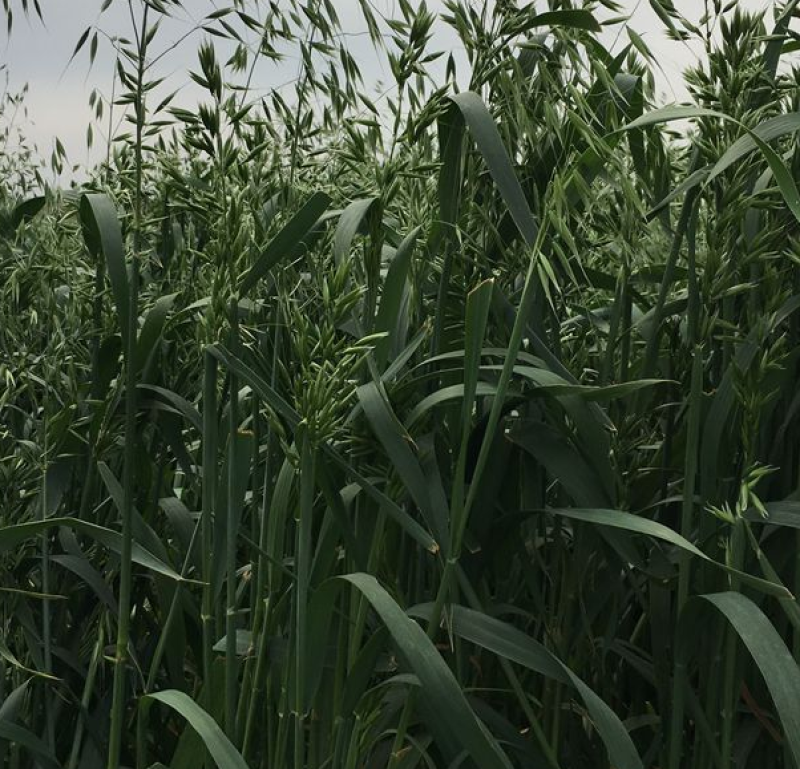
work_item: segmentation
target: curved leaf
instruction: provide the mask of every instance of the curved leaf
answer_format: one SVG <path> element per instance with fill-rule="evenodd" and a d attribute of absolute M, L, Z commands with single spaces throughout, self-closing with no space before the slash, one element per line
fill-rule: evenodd
<path fill-rule="evenodd" d="M 119 532 L 75 518 L 62 517 L 13 525 L 0 528 L 0 553 L 16 548 L 27 540 L 38 536 L 53 527 L 64 526 L 75 530 L 93 539 L 119 555 L 122 550 L 122 537 Z M 170 567 L 136 542 L 132 542 L 132 558 L 134 562 L 147 569 L 176 581 L 197 583 L 197 581 L 182 577 Z"/>
<path fill-rule="evenodd" d="M 572 519 L 603 526 L 608 526 L 651 536 L 673 545 L 686 552 L 730 573 L 734 574 L 745 583 L 767 594 L 782 598 L 792 597 L 790 592 L 784 587 L 729 567 L 712 559 L 675 531 L 655 521 L 623 511 L 600 509 L 547 509 L 553 514 Z"/>
<path fill-rule="evenodd" d="M 562 10 L 558 11 L 551 11 L 536 15 L 530 22 L 524 25 L 526 27 L 563 27 L 567 28 L 580 29 L 597 32 L 601 31 L 601 27 L 596 18 L 588 10 Z"/>
<path fill-rule="evenodd" d="M 450 628 L 454 634 L 509 660 L 542 674 L 547 677 L 573 686 L 579 693 L 607 749 L 612 765 L 620 769 L 642 769 L 643 764 L 629 735 L 621 721 L 605 702 L 558 658 L 544 646 L 513 626 L 485 614 L 463 606 L 451 605 L 446 610 Z M 429 616 L 432 603 L 412 608 L 408 614 L 425 618 Z"/>
<path fill-rule="evenodd" d="M 47 199 L 43 196 L 36 196 L 19 203 L 13 210 L 11 216 L 11 224 L 13 230 L 17 229 L 21 223 L 32 218 L 43 209 Z"/>
<path fill-rule="evenodd" d="M 211 756 L 219 769 L 249 769 L 245 761 L 213 718 L 187 695 L 183 692 L 175 690 L 169 690 L 147 695 L 142 699 L 148 699 L 160 702 L 171 708 L 184 717 L 201 738 Z"/>
<path fill-rule="evenodd" d="M 783 115 L 766 121 L 751 129 L 740 121 L 724 113 L 704 108 L 672 106 L 653 111 L 623 126 L 619 131 L 624 131 L 664 122 L 701 117 L 713 117 L 735 123 L 745 131 L 746 135 L 737 140 L 714 166 L 703 183 L 707 184 L 737 161 L 756 148 L 760 150 L 770 166 L 784 200 L 796 219 L 800 222 L 800 194 L 789 169 L 775 151 L 768 146 L 767 142 L 789 133 L 800 130 L 800 112 Z"/>
<path fill-rule="evenodd" d="M 20 725 L 0 719 L 0 739 L 6 740 L 27 750 L 44 769 L 60 769 L 59 765 L 46 745 L 33 733 Z"/>
<path fill-rule="evenodd" d="M 362 223 L 379 199 L 374 197 L 354 201 L 349 204 L 341 214 L 334 236 L 333 251 L 335 263 L 338 265 L 348 257 L 353 240 Z"/>
<path fill-rule="evenodd" d="M 309 612 L 311 622 L 309 638 L 320 647 L 311 656 L 318 661 L 316 675 L 309 676 L 313 685 L 319 680 L 319 666 L 324 655 L 322 651 L 326 642 L 336 594 L 346 582 L 356 588 L 368 601 L 386 627 L 399 654 L 406 665 L 418 678 L 430 729 L 442 747 L 456 745 L 466 750 L 480 769 L 512 769 L 509 759 L 470 707 L 458 683 L 439 652 L 420 626 L 405 613 L 372 575 L 357 573 L 331 579 L 316 591 Z"/>
<path fill-rule="evenodd" d="M 178 294 L 173 293 L 158 298 L 145 317 L 136 347 L 136 365 L 137 371 L 141 371 L 147 363 L 157 343 L 162 335 L 168 315 Z"/>
<path fill-rule="evenodd" d="M 518 229 L 528 245 L 533 246 L 537 239 L 538 227 L 513 167 L 511 160 L 498 132 L 495 122 L 484 102 L 478 94 L 467 91 L 451 97 L 452 102 L 457 106 L 501 194 Z"/>
<path fill-rule="evenodd" d="M 84 239 L 89 250 L 95 258 L 105 258 L 117 312 L 117 316 L 123 339 L 128 339 L 129 311 L 129 301 L 130 291 L 121 229 L 115 206 L 107 195 L 98 193 L 81 195 L 79 210 Z"/>
<path fill-rule="evenodd" d="M 443 387 L 422 399 L 410 412 L 404 423 L 405 428 L 409 430 L 424 416 L 432 409 L 440 405 L 464 398 L 465 385 L 462 383 Z M 476 383 L 474 395 L 482 397 L 495 395 L 497 391 L 496 385 L 480 381 Z M 519 396 L 515 391 L 511 396 Z"/>
<path fill-rule="evenodd" d="M 357 395 L 369 422 L 409 493 L 431 529 L 436 535 L 440 543 L 448 543 L 447 521 L 444 510 L 433 504 L 426 477 L 418 460 L 411 448 L 413 442 L 391 409 L 377 383 L 372 382 L 357 388 Z"/>
<path fill-rule="evenodd" d="M 282 261 L 295 259 L 303 252 L 304 240 L 331 203 L 331 198 L 323 192 L 315 192 L 302 207 L 271 240 L 255 263 L 245 275 L 239 289 L 242 296 L 246 295 L 262 277 Z"/>
<path fill-rule="evenodd" d="M 403 342 L 398 333 L 400 313 L 406 291 L 407 280 L 415 245 L 421 229 L 417 227 L 410 232 L 399 245 L 389 265 L 373 330 L 376 333 L 384 332 L 388 335 L 377 342 L 373 350 L 379 371 L 383 371 L 393 348 L 398 346 Z"/>
<path fill-rule="evenodd" d="M 681 616 L 676 655 L 681 670 L 685 671 L 687 661 L 695 649 L 696 629 L 702 625 L 697 614 L 704 603 L 709 604 L 722 613 L 747 648 L 760 671 L 774 702 L 777 713 L 784 730 L 784 738 L 796 764 L 800 764 L 800 701 L 797 696 L 800 686 L 800 669 L 775 628 L 759 608 L 748 598 L 740 593 L 726 592 L 704 595 L 690 600 Z"/>

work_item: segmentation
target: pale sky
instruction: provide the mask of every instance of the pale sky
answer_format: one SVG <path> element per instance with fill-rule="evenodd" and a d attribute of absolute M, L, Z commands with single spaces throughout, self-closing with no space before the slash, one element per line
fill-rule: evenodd
<path fill-rule="evenodd" d="M 11 91 L 17 91 L 24 83 L 28 83 L 26 134 L 43 155 L 48 155 L 57 135 L 66 149 L 71 163 L 85 164 L 89 158 L 86 148 L 86 127 L 91 119 L 88 101 L 91 88 L 98 88 L 107 96 L 110 92 L 113 70 L 113 53 L 109 44 L 101 38 L 96 63 L 89 71 L 87 46 L 67 68 L 70 56 L 83 30 L 94 24 L 108 36 L 130 35 L 130 21 L 125 0 L 117 0 L 106 13 L 98 17 L 101 0 L 40 0 L 46 17 L 44 26 L 35 17 L 27 20 L 18 12 L 10 40 L 0 30 L 0 66 L 7 65 L 0 78 L 8 77 Z M 172 44 L 193 28 L 195 21 L 214 7 L 214 0 L 184 0 L 180 17 L 163 24 L 151 48 L 157 54 L 167 51 L 158 64 L 157 75 L 167 77 L 162 94 L 181 89 L 181 106 L 193 107 L 193 89 L 188 83 L 187 69 L 197 68 L 196 43 L 201 39 L 198 33 L 171 52 Z M 680 74 L 693 60 L 693 54 L 685 45 L 668 40 L 662 24 L 646 0 L 618 0 L 626 13 L 630 15 L 629 26 L 641 35 L 655 55 L 665 74 L 660 81 L 663 102 L 672 102 L 685 97 Z M 381 70 L 367 37 L 359 34 L 364 29 L 357 0 L 335 0 L 343 30 L 355 34 L 350 38 L 349 49 L 359 62 L 366 79 L 373 78 L 372 88 L 386 72 Z M 256 73 L 255 84 L 265 91 L 283 84 L 284 96 L 291 102 L 294 74 L 297 70 L 297 59 L 278 64 L 266 63 Z M 441 23 L 430 48 L 457 52 L 458 38 Z M 675 7 L 695 22 L 703 10 L 703 0 L 674 0 Z M 739 0 L 740 4 L 750 9 L 764 9 L 774 5 L 774 0 Z M 378 0 L 374 3 L 384 11 L 391 11 L 395 0 Z M 442 0 L 428 0 L 428 6 L 434 13 L 443 9 Z M 616 42 L 617 49 L 628 42 L 624 31 Z M 607 45 L 614 43 L 616 31 L 603 38 Z M 99 157 L 97 148 L 91 159 Z"/>

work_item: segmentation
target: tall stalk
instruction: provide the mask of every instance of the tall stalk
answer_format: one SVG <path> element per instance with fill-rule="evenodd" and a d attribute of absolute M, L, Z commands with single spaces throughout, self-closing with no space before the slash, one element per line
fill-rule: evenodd
<path fill-rule="evenodd" d="M 229 376 L 230 388 L 228 434 L 228 463 L 226 525 L 226 620 L 225 624 L 226 638 L 225 661 L 225 726 L 228 736 L 232 739 L 236 739 L 236 723 L 238 676 L 236 641 L 236 557 L 238 533 L 236 515 L 237 500 L 236 495 L 237 464 L 239 460 L 237 450 L 239 421 L 238 414 L 238 378 L 232 371 Z M 237 316 L 238 310 L 238 303 L 234 297 L 231 302 L 230 312 L 231 332 L 231 345 L 233 350 L 237 350 L 238 330 Z"/>
<path fill-rule="evenodd" d="M 143 219 L 143 137 L 146 119 L 145 108 L 145 79 L 147 47 L 149 39 L 148 19 L 150 6 L 145 3 L 140 30 L 133 21 L 137 50 L 134 102 L 136 124 L 134 208 L 132 265 L 129 274 L 129 299 L 127 333 L 124 346 L 125 354 L 125 444 L 123 466 L 122 544 L 120 556 L 119 605 L 108 758 L 107 769 L 119 769 L 125 725 L 126 683 L 130 626 L 132 580 L 133 509 L 136 490 L 136 421 L 137 403 L 136 346 L 138 311 L 138 275 Z"/>
<path fill-rule="evenodd" d="M 214 604 L 214 509 L 217 492 L 217 454 L 218 450 L 217 427 L 217 359 L 206 350 L 203 359 L 203 464 L 202 496 L 203 500 L 201 535 L 203 587 L 201 618 L 203 633 L 203 680 L 207 682 L 211 681 L 211 668 L 213 657 L 215 623 Z M 211 687 L 207 685 L 205 693 L 206 708 L 210 707 L 213 694 Z"/>
<path fill-rule="evenodd" d="M 46 529 L 41 536 L 41 589 L 43 594 L 42 605 L 42 633 L 44 665 L 45 674 L 52 675 L 53 669 L 51 614 L 51 607 L 50 592 L 51 588 L 50 567 L 50 548 L 49 533 Z M 41 487 L 41 521 L 45 521 L 48 514 L 48 466 L 50 449 L 48 441 L 48 398 L 45 392 L 45 397 L 42 416 L 43 435 L 43 461 Z M 55 749 L 55 727 L 52 698 L 47 696 L 44 701 L 45 713 L 45 722 L 47 743 L 52 753 Z"/>
<path fill-rule="evenodd" d="M 295 597 L 293 604 L 295 620 L 293 649 L 295 665 L 294 696 L 295 713 L 294 724 L 294 769 L 305 769 L 305 728 L 307 709 L 305 690 L 307 675 L 308 657 L 307 644 L 309 584 L 312 547 L 313 508 L 315 484 L 315 453 L 311 443 L 311 438 L 307 430 L 302 430 L 299 440 L 300 462 L 300 499 L 298 513 L 295 554 L 296 574 Z"/>
<path fill-rule="evenodd" d="M 688 403 L 687 435 L 684 462 L 684 480 L 682 500 L 680 532 L 684 538 L 691 539 L 694 525 L 695 496 L 702 410 L 704 364 L 703 348 L 700 338 L 700 317 L 701 308 L 696 259 L 696 236 L 699 205 L 695 197 L 684 202 L 681 222 L 686 218 L 685 229 L 687 236 L 688 266 L 688 291 L 687 336 L 691 349 L 692 361 Z M 682 752 L 685 700 L 686 672 L 676 661 L 673 671 L 669 742 L 669 769 L 679 769 Z M 688 558 L 682 558 L 679 563 L 678 584 L 675 608 L 674 626 L 678 627 L 682 611 L 688 599 L 692 564 Z"/>
<path fill-rule="evenodd" d="M 254 641 L 257 648 L 255 662 L 251 668 L 252 676 L 249 698 L 247 702 L 244 732 L 242 742 L 242 754 L 246 759 L 249 755 L 256 727 L 256 717 L 263 693 L 262 682 L 266 674 L 268 633 L 272 602 L 267 589 L 267 576 L 269 565 L 266 555 L 268 546 L 268 518 L 271 504 L 273 476 L 274 432 L 271 421 L 267 428 L 265 441 L 266 447 L 266 457 L 264 463 L 260 512 L 258 517 L 259 535 L 258 542 L 259 550 L 254 580 L 256 607 L 253 623 Z M 278 353 L 280 348 L 280 306 L 276 303 L 275 310 L 270 386 L 274 389 L 276 385 Z"/>
<path fill-rule="evenodd" d="M 217 359 L 206 350 L 204 354 L 203 395 L 203 427 L 202 444 L 203 454 L 202 477 L 202 508 L 201 517 L 202 577 L 203 581 L 201 619 L 203 639 L 203 680 L 208 684 L 211 680 L 215 626 L 214 597 L 215 593 L 214 566 L 214 516 L 217 485 L 218 440 L 217 401 Z M 205 707 L 210 710 L 214 693 L 211 685 L 205 687 Z"/>

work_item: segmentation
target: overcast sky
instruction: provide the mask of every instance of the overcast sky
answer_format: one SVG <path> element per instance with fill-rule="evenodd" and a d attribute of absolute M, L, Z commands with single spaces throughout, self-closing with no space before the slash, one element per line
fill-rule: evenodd
<path fill-rule="evenodd" d="M 26 20 L 18 12 L 10 40 L 0 31 L 0 65 L 5 65 L 12 92 L 27 82 L 29 89 L 26 101 L 29 113 L 27 134 L 43 154 L 49 153 L 56 136 L 60 138 L 72 163 L 87 163 L 86 126 L 90 122 L 89 93 L 94 87 L 109 95 L 113 71 L 113 51 L 101 41 L 95 66 L 90 71 L 85 50 L 67 67 L 74 46 L 86 28 L 95 25 L 109 36 L 130 34 L 130 21 L 125 0 L 118 0 L 99 18 L 100 0 L 40 0 L 45 16 L 45 25 L 33 18 Z M 685 97 L 679 73 L 692 62 L 692 52 L 684 45 L 668 40 L 661 23 L 646 0 L 618 0 L 630 18 L 629 25 L 645 39 L 665 73 L 660 82 L 664 102 L 679 100 Z M 163 25 L 153 45 L 155 53 L 168 51 L 158 64 L 158 74 L 168 78 L 167 92 L 181 88 L 184 104 L 192 103 L 192 92 L 188 85 L 187 69 L 196 67 L 196 45 L 190 41 L 170 51 L 172 44 L 192 29 L 199 17 L 213 8 L 214 0 L 185 0 L 179 18 Z M 280 65 L 266 64 L 258 71 L 255 83 L 265 91 L 282 84 L 290 99 L 293 76 L 298 64 L 290 60 Z M 383 74 L 365 36 L 354 34 L 350 39 L 350 49 L 361 65 L 362 73 L 375 79 L 372 88 Z M 334 0 L 345 32 L 357 33 L 363 30 L 357 0 Z M 441 24 L 432 45 L 434 50 L 451 50 L 457 47 L 457 38 Z M 696 20 L 704 8 L 702 0 L 674 0 L 675 5 L 688 18 Z M 753 9 L 771 8 L 774 0 L 740 0 L 740 5 Z M 376 6 L 391 12 L 393 0 L 376 0 Z M 442 10 L 442 0 L 427 0 L 432 11 Z M 615 43 L 616 31 L 605 38 L 607 46 Z M 617 48 L 628 42 L 624 33 L 616 42 Z"/>

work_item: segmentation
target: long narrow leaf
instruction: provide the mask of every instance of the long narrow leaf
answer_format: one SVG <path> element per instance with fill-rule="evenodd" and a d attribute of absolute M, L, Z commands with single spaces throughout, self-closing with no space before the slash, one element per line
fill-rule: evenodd
<path fill-rule="evenodd" d="M 459 685 L 442 657 L 420 626 L 409 617 L 372 576 L 365 574 L 351 574 L 326 582 L 315 594 L 310 611 L 311 621 L 310 637 L 318 644 L 326 642 L 335 595 L 345 583 L 349 583 L 365 597 L 385 625 L 400 656 L 406 665 L 418 678 L 430 728 L 441 745 L 456 745 L 466 750 L 481 769 L 510 769 L 511 763 L 498 744 L 472 711 Z"/>
<path fill-rule="evenodd" d="M 201 738 L 211 756 L 219 769 L 249 769 L 245 761 L 213 718 L 186 694 L 176 690 L 168 690 L 145 696 L 149 699 L 163 703 L 184 717 Z"/>

